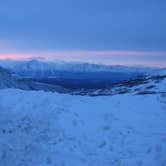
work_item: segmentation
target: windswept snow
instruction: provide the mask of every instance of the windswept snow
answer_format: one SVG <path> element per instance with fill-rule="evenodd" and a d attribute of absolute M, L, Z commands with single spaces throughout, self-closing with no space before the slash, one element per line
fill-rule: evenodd
<path fill-rule="evenodd" d="M 24 90 L 5 89 L 7 90 L 0 90 L 0 165 L 5 166 L 93 166 L 166 166 L 166 97 L 164 94 L 146 95 L 146 97 L 141 95 L 128 94 L 102 97 L 74 96 L 48 92 L 22 91 Z"/>

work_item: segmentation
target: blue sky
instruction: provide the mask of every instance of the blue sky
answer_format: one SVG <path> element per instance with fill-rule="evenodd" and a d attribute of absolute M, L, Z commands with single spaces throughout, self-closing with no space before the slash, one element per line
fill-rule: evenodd
<path fill-rule="evenodd" d="M 17 52 L 22 54 L 27 53 L 39 54 L 36 52 L 71 51 L 95 51 L 109 51 L 113 50 L 120 51 L 129 51 L 133 50 L 140 51 L 145 51 L 166 52 L 166 1 L 164 0 L 0 0 L 0 49 L 1 55 L 5 53 L 16 55 Z M 145 55 L 143 59 L 146 61 L 151 61 L 151 58 L 158 61 L 163 60 L 166 62 L 166 54 L 161 56 L 155 55 L 157 56 Z M 128 56 L 133 61 L 140 58 Z"/>

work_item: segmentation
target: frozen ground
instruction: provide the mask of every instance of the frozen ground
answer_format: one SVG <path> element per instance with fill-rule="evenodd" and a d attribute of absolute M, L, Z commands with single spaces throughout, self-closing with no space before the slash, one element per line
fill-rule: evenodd
<path fill-rule="evenodd" d="M 138 95 L 130 93 L 112 96 L 100 96 L 96 97 L 80 96 L 74 96 L 70 95 L 39 91 L 27 91 L 11 89 L 0 90 L 0 166 L 166 166 L 166 95 L 163 93 L 158 94 Z M 165 81 L 158 87 L 161 90 L 165 89 Z"/>

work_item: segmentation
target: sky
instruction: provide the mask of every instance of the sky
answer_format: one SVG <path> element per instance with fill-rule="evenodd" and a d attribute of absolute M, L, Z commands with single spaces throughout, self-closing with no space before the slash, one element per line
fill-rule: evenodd
<path fill-rule="evenodd" d="M 35 57 L 52 58 L 60 60 L 77 61 L 86 61 L 94 63 L 116 64 L 123 65 L 144 65 L 166 67 L 166 0 L 0 0 L 0 59 L 9 58 L 20 58 Z"/>

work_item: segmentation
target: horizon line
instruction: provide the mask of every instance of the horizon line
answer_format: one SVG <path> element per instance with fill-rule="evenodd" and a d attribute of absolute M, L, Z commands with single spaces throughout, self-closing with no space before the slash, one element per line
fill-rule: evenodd
<path fill-rule="evenodd" d="M 162 56 L 166 56 L 166 51 L 155 51 L 157 50 L 152 51 L 136 50 L 75 50 L 77 51 L 69 50 L 70 51 L 64 50 L 51 51 L 49 50 L 47 51 L 36 51 L 24 52 L 26 51 L 18 52 L 14 52 L 16 51 L 10 52 L 0 52 L 0 59 L 11 58 L 12 59 L 18 58 L 22 58 L 39 57 L 47 57 L 51 58 L 52 56 L 54 57 L 58 57 L 63 56 L 61 57 L 74 56 L 72 57 L 79 56 L 155 56 L 159 55 Z"/>

